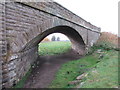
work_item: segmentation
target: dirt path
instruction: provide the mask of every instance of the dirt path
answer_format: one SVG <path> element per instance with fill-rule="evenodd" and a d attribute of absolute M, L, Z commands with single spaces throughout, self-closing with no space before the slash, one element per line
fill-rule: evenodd
<path fill-rule="evenodd" d="M 36 68 L 34 68 L 32 73 L 28 78 L 28 79 L 25 84 L 24 88 L 47 88 L 47 87 L 51 82 L 54 78 L 55 76 L 56 70 L 57 72 L 62 64 L 69 61 L 78 59 L 82 57 L 82 56 L 79 55 L 71 50 L 71 51 L 68 52 L 70 53 L 60 54 L 62 55 L 50 56 L 40 56 L 38 59 L 39 63 L 40 62 Z"/>

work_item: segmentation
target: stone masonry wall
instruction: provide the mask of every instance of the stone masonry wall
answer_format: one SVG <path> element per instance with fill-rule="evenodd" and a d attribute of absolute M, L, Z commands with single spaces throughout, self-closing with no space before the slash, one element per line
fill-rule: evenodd
<path fill-rule="evenodd" d="M 38 47 L 34 47 L 30 49 L 25 51 L 14 54 L 9 63 L 8 61 L 7 63 L 3 65 L 3 72 L 4 70 L 3 75 L 3 83 L 2 81 L 3 85 L 3 89 L 4 87 L 8 87 L 12 86 L 18 82 L 26 73 L 30 68 L 31 64 L 37 59 L 38 55 L 37 50 L 38 52 Z"/>
<path fill-rule="evenodd" d="M 2 74 L 3 70 L 2 69 L 2 65 L 5 61 L 6 62 L 7 48 L 6 34 L 6 30 L 5 19 L 5 2 L 0 2 L 0 90 L 2 87 L 3 75 Z"/>

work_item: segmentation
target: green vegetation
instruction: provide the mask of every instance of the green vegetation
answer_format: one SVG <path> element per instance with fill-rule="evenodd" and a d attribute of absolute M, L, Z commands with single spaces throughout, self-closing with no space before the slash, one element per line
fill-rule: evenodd
<path fill-rule="evenodd" d="M 84 82 L 83 86 L 80 88 L 107 88 L 118 87 L 118 52 L 113 50 L 108 51 L 104 50 L 103 49 L 104 55 L 104 57 L 100 59 L 99 58 L 100 54 L 95 52 L 91 55 L 85 57 L 79 60 L 71 61 L 65 64 L 63 64 L 59 71 L 56 73 L 56 77 L 50 85 L 49 88 L 72 88 L 77 86 L 75 85 L 70 85 L 69 82 L 75 80 L 77 76 L 82 74 L 83 73 L 88 73 L 87 77 L 83 78 L 80 82 Z M 68 73 L 69 71 L 69 75 Z"/>
<path fill-rule="evenodd" d="M 102 62 L 97 63 L 95 68 L 91 69 L 88 73 L 89 73 L 87 77 L 86 76 L 86 80 L 83 81 L 85 82 L 82 87 L 83 88 L 113 88 L 118 87 L 118 52 L 113 50 L 109 51 L 105 51 L 104 56 L 104 58 L 100 61 Z"/>
<path fill-rule="evenodd" d="M 71 46 L 71 43 L 68 41 L 61 41 L 57 42 L 59 41 L 55 41 L 53 42 L 40 43 L 39 45 L 39 49 L 38 52 L 39 50 L 39 55 L 54 55 L 64 53 L 69 50 L 70 50 Z"/>
<path fill-rule="evenodd" d="M 76 77 L 81 74 L 87 71 L 91 68 L 92 68 L 95 63 L 96 65 L 97 60 L 97 56 L 94 55 L 94 57 L 92 56 L 88 56 L 84 58 L 77 60 L 70 61 L 62 65 L 62 66 L 58 72 L 56 73 L 56 77 L 54 81 L 53 79 L 53 81 L 49 87 L 50 88 L 61 88 L 74 87 L 72 86 L 71 86 L 67 83 L 74 80 L 75 80 Z"/>
<path fill-rule="evenodd" d="M 96 44 L 88 50 L 88 52 L 85 57 L 79 60 L 71 61 L 65 64 L 63 64 L 59 71 L 56 73 L 56 77 L 50 85 L 49 87 L 52 88 L 71 88 L 75 87 L 84 88 L 117 88 L 118 86 L 118 51 L 120 51 L 120 47 L 118 47 L 118 39 L 117 35 L 115 35 L 111 33 L 106 32 L 102 32 L 100 37 Z M 82 79 L 78 85 L 74 84 L 75 85 L 68 83 L 76 80 L 76 77 L 84 73 L 87 73 L 87 75 Z"/>

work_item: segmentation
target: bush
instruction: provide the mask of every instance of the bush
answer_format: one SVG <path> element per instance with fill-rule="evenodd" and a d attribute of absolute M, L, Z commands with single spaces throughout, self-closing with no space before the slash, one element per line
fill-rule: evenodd
<path fill-rule="evenodd" d="M 96 45 L 101 46 L 105 48 L 105 47 L 112 48 L 118 48 L 118 36 L 108 32 L 102 32 L 100 38 L 98 40 Z"/>
<path fill-rule="evenodd" d="M 90 54 L 94 53 L 94 51 L 98 50 L 96 49 L 101 49 L 109 51 L 109 50 L 113 50 L 120 51 L 120 45 L 118 45 L 118 36 L 108 32 L 102 32 L 101 35 L 96 44 L 95 44 L 90 48 L 88 49 L 88 53 L 85 55 L 92 55 Z M 120 36 L 119 39 L 120 41 Z"/>
<path fill-rule="evenodd" d="M 102 32 L 100 37 L 95 45 L 98 49 L 99 48 L 107 50 L 112 50 L 113 49 L 118 51 L 119 49 L 120 51 L 120 47 L 118 45 L 118 36 L 108 32 Z"/>

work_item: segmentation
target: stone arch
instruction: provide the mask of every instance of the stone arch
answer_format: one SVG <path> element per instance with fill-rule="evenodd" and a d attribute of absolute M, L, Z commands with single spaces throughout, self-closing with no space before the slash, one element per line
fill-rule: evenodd
<path fill-rule="evenodd" d="M 40 25 L 38 25 L 33 28 L 27 32 L 26 30 L 26 32 L 19 35 L 17 37 L 13 42 L 12 45 L 13 49 L 12 47 L 11 52 L 14 52 L 10 54 L 8 58 L 8 62 L 9 60 L 11 65 L 12 64 L 14 63 L 14 67 L 15 67 L 13 71 L 14 74 L 15 72 L 16 78 L 15 78 L 12 80 L 16 82 L 15 83 L 23 77 L 29 69 L 31 65 L 35 62 L 38 57 L 38 43 L 48 35 L 52 33 L 59 32 L 57 33 L 62 33 L 67 36 L 70 40 L 72 44 L 72 49 L 73 49 L 79 53 L 80 55 L 84 55 L 85 51 L 85 43 L 84 39 L 80 33 L 73 27 L 72 26 L 70 23 L 60 23 L 56 22 L 59 24 L 57 24 L 54 22 L 49 25 L 46 25 L 50 22 L 46 23 L 45 25 L 45 23 L 42 25 L 46 26 L 44 27 L 41 26 L 42 24 Z M 15 76 L 10 76 L 10 78 L 13 77 Z"/>
<path fill-rule="evenodd" d="M 68 26 L 58 26 L 51 28 L 43 32 L 37 36 L 25 45 L 25 47 L 21 50 L 24 50 L 34 47 L 40 43 L 44 38 L 50 34 L 55 33 L 61 33 L 67 36 L 71 42 L 72 44 L 72 49 L 79 53 L 80 55 L 84 55 L 85 51 L 85 44 L 80 34 L 74 29 Z"/>
<path fill-rule="evenodd" d="M 11 50 L 13 53 L 20 52 L 25 49 L 29 49 L 30 48 L 30 44 L 32 45 L 34 45 L 29 42 L 36 43 L 39 41 L 36 39 L 41 39 L 39 38 L 37 37 L 44 37 L 51 33 L 55 33 L 56 32 L 65 34 L 71 41 L 71 42 L 80 41 L 79 43 L 83 43 L 80 46 L 83 47 L 84 47 L 86 43 L 86 39 L 82 33 L 80 32 L 78 32 L 78 30 L 75 30 L 77 29 L 81 30 L 79 29 L 82 29 L 83 29 L 82 27 L 76 28 L 76 26 L 77 25 L 72 24 L 69 22 L 56 18 L 53 18 L 55 19 L 45 21 L 41 24 L 39 25 L 37 25 L 29 30 L 24 32 L 25 33 L 18 34 L 15 40 L 13 40 L 13 44 L 12 42 L 11 47 L 12 45 Z M 77 49 L 77 46 L 78 44 L 79 47 L 79 44 L 77 43 L 76 42 L 77 45 L 76 45 L 71 44 L 73 45 L 72 46 L 75 50 L 75 46 Z M 65 29 L 66 27 L 66 30 L 63 30 L 61 29 Z M 74 36 L 76 35 L 79 37 Z M 86 30 L 82 30 L 84 31 Z M 81 33 L 81 35 L 79 34 Z M 76 41 L 75 39 L 76 37 Z"/>

